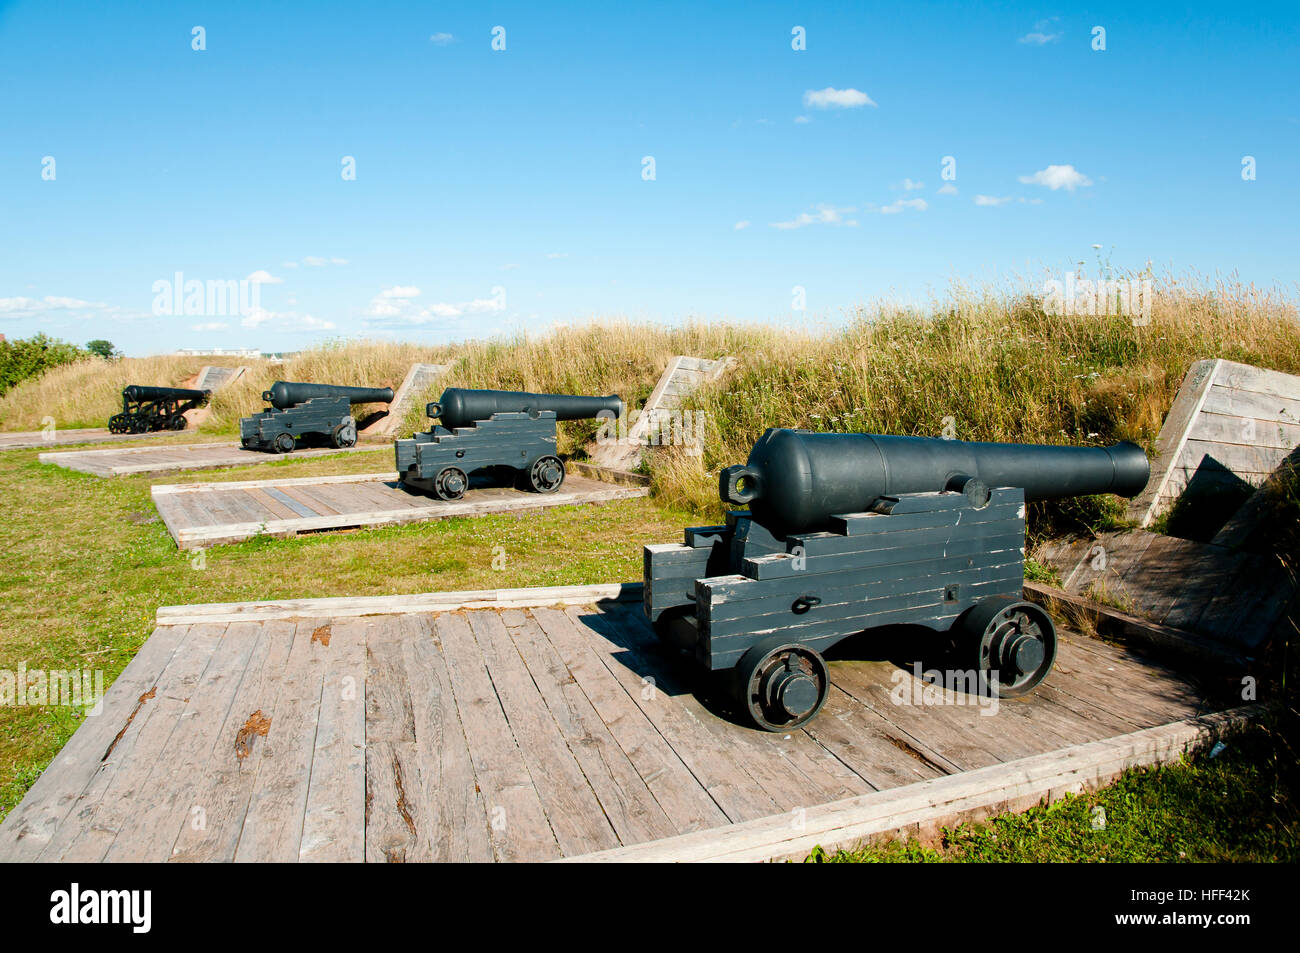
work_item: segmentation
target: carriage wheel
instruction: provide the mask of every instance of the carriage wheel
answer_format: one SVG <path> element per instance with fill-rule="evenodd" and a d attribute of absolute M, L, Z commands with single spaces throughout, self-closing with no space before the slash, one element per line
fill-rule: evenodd
<path fill-rule="evenodd" d="M 349 416 L 344 421 L 334 428 L 331 435 L 332 443 L 335 448 L 342 449 L 353 447 L 357 441 L 357 432 L 355 420 Z"/>
<path fill-rule="evenodd" d="M 1050 616 L 1038 605 L 1008 597 L 987 599 L 973 607 L 959 621 L 956 633 L 958 647 L 973 663 L 978 672 L 994 680 L 990 683 L 999 697 L 1010 698 L 1026 694 L 1043 681 L 1053 665 L 1057 650 L 1056 632 Z"/>
<path fill-rule="evenodd" d="M 565 468 L 563 462 L 556 456 L 543 456 L 534 461 L 529 470 L 529 484 L 534 491 L 540 493 L 551 493 L 559 489 L 565 479 Z"/>
<path fill-rule="evenodd" d="M 117 434 L 122 434 L 127 432 L 126 418 L 121 414 L 117 414 L 110 417 L 108 424 L 108 429 L 110 433 Z"/>
<path fill-rule="evenodd" d="M 187 423 L 186 419 L 182 414 L 178 414 L 168 420 L 168 428 L 174 431 L 182 431 L 186 429 Z"/>
<path fill-rule="evenodd" d="M 775 732 L 795 728 L 809 721 L 818 713 L 828 697 L 830 681 L 828 669 L 820 654 L 810 647 L 775 636 L 753 645 L 744 655 L 736 668 L 736 696 L 755 724 L 762 729 Z"/>
<path fill-rule="evenodd" d="M 446 467 L 437 474 L 433 482 L 433 489 L 438 498 L 447 501 L 455 501 L 462 498 L 468 486 L 468 480 L 464 471 L 456 467 Z"/>
<path fill-rule="evenodd" d="M 291 433 L 285 432 L 280 432 L 275 438 L 273 442 L 274 450 L 279 453 L 290 453 L 295 449 L 296 445 L 295 437 Z"/>

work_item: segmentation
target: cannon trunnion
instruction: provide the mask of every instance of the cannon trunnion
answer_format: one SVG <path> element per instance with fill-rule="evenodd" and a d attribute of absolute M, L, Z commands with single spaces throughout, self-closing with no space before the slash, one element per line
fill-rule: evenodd
<path fill-rule="evenodd" d="M 1140 449 L 1128 443 L 1111 448 L 1065 448 L 770 430 L 757 442 L 747 465 L 722 471 L 719 492 L 725 502 L 749 504 L 750 509 L 730 512 L 724 525 L 687 528 L 683 544 L 651 545 L 644 549 L 644 608 L 659 637 L 706 671 L 728 673 L 731 695 L 757 727 L 779 732 L 813 719 L 829 695 L 830 675 L 822 654 L 849 636 L 890 625 L 918 625 L 948 635 L 958 674 L 970 687 L 1005 698 L 1028 693 L 1048 675 L 1056 655 L 1056 633 L 1047 612 L 1022 599 L 1026 500 L 1108 492 L 1135 495 L 1145 486 L 1148 466 Z"/>
<path fill-rule="evenodd" d="M 556 454 L 557 421 L 621 415 L 624 404 L 617 395 L 598 397 L 448 388 L 437 401 L 427 405 L 428 416 L 441 419 L 442 424 L 395 443 L 396 469 L 404 486 L 449 501 L 460 499 L 469 487 L 471 476 L 490 477 L 497 483 L 514 483 L 521 488 L 545 494 L 558 491 L 566 475 L 563 461 Z"/>
<path fill-rule="evenodd" d="M 357 425 L 351 411 L 352 404 L 391 403 L 394 395 L 391 388 L 370 388 L 278 381 L 261 396 L 271 407 L 240 421 L 241 443 L 245 449 L 286 453 L 294 451 L 300 438 L 322 438 L 335 448 L 342 449 L 354 446 L 357 441 Z"/>
<path fill-rule="evenodd" d="M 146 433 L 164 430 L 182 431 L 186 428 L 185 412 L 206 405 L 212 391 L 139 385 L 129 385 L 122 390 L 123 411 L 109 418 L 108 428 L 111 433 L 120 434 Z"/>

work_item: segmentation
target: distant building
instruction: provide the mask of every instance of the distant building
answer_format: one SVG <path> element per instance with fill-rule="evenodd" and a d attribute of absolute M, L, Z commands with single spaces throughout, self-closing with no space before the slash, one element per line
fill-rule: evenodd
<path fill-rule="evenodd" d="M 249 358 L 259 358 L 263 356 L 261 349 L 249 348 L 218 348 L 181 348 L 176 353 L 183 356 L 197 357 L 202 356 L 219 356 Z"/>

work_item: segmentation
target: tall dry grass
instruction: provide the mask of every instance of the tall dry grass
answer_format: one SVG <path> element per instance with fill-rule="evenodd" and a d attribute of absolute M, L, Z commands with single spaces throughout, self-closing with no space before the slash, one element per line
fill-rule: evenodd
<path fill-rule="evenodd" d="M 278 364 L 263 363 L 252 368 L 237 381 L 217 393 L 211 403 L 211 413 L 200 429 L 214 433 L 237 433 L 239 419 L 265 409 L 261 394 L 277 380 L 300 381 L 364 387 L 392 387 L 396 392 L 413 363 L 446 363 L 450 358 L 450 348 L 422 346 L 408 343 L 365 340 L 331 342 L 299 353 Z M 372 410 L 384 410 L 384 405 L 355 407 L 358 420 Z"/>
<path fill-rule="evenodd" d="M 25 381 L 0 398 L 0 429 L 11 431 L 40 430 L 46 417 L 53 418 L 58 428 L 104 427 L 109 417 L 122 409 L 121 390 L 129 384 L 177 387 L 186 385 L 207 365 L 235 366 L 257 362 L 222 358 L 164 355 L 144 358 L 125 358 L 113 361 L 94 358 L 50 369 L 36 379 Z"/>

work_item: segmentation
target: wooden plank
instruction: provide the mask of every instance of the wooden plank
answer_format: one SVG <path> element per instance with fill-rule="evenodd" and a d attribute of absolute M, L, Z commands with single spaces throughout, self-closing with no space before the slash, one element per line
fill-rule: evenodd
<path fill-rule="evenodd" d="M 1145 528 L 1159 514 L 1170 472 L 1182 455 L 1187 432 L 1201 410 L 1212 386 L 1220 361 L 1202 360 L 1193 363 L 1184 378 L 1163 424 L 1156 445 L 1156 459 L 1152 462 L 1150 478 L 1144 490 L 1128 505 L 1127 516 Z"/>
<path fill-rule="evenodd" d="M 323 620 L 306 620 L 296 625 L 292 648 L 279 679 L 280 685 L 275 714 L 263 743 L 249 755 L 257 772 L 234 857 L 235 861 L 278 862 L 297 860 L 300 852 L 321 690 L 330 647 L 316 634 Z"/>
<path fill-rule="evenodd" d="M 932 833 L 940 827 L 978 820 L 1000 811 L 1017 810 L 1109 783 L 1129 768 L 1169 763 L 1258 714 L 1252 706 L 1202 718 L 1185 720 L 1110 739 L 1084 744 L 999 765 L 810 808 L 801 828 L 792 828 L 787 817 L 779 816 L 576 858 L 580 862 L 742 862 L 803 859 L 818 845 L 827 850 L 852 849 L 879 838 L 906 833 Z"/>
<path fill-rule="evenodd" d="M 670 742 L 658 729 L 610 671 L 582 629 L 583 625 L 557 609 L 537 607 L 530 612 L 594 709 L 659 805 L 678 832 L 707 828 L 727 820 L 727 816 Z"/>
<path fill-rule="evenodd" d="M 366 696 L 367 676 L 366 653 L 367 632 L 374 623 L 366 620 L 329 620 L 328 653 L 323 679 L 298 859 L 307 862 L 357 862 L 365 860 L 366 759 Z"/>
<path fill-rule="evenodd" d="M 498 860 L 538 860 L 559 857 L 560 850 L 523 757 L 508 724 L 468 622 L 462 613 L 447 613 L 436 618 L 436 629 L 448 666 L 456 675 L 456 700 L 460 721 L 464 728 L 489 824 L 494 857 Z"/>
<path fill-rule="evenodd" d="M 132 799 L 131 810 L 103 859 L 114 862 L 156 862 L 169 860 L 177 830 L 193 817 L 199 798 L 206 795 L 198 787 L 220 730 L 257 643 L 260 627 L 253 623 L 234 623 L 224 629 L 194 693 L 185 700 L 185 708 L 164 747 L 157 753 L 141 793 Z"/>
<path fill-rule="evenodd" d="M 669 836 L 678 832 L 604 722 L 537 622 L 521 610 L 503 610 L 501 617 L 541 696 L 598 800 L 600 807 L 622 845 Z"/>
<path fill-rule="evenodd" d="M 620 843 L 599 800 L 570 749 L 500 618 L 494 611 L 467 612 L 467 618 L 503 711 L 522 754 L 555 838 L 563 854 L 572 855 L 616 846 Z"/>
<path fill-rule="evenodd" d="M 365 767 L 365 858 L 371 862 L 406 862 L 409 854 L 413 858 L 418 829 L 429 827 L 429 820 L 423 816 L 424 804 L 416 795 L 419 785 L 415 751 L 415 729 L 412 686 L 408 682 L 403 646 L 406 639 L 401 617 L 389 617 L 371 623 L 366 647 L 367 653 Z"/>
<path fill-rule="evenodd" d="M 208 793 L 198 806 L 202 809 L 201 820 L 183 824 L 172 847 L 172 859 L 178 861 L 233 861 L 242 833 L 245 816 L 256 785 L 261 752 L 276 718 L 284 668 L 294 644 L 296 624 L 278 620 L 263 622 L 259 640 L 213 748 L 199 790 Z"/>
<path fill-rule="evenodd" d="M 489 813 L 479 789 L 465 733 L 459 718 L 453 680 L 440 650 L 431 615 L 409 615 L 401 618 L 408 635 L 402 643 L 409 685 L 421 687 L 411 695 L 418 760 L 418 796 L 424 810 L 417 816 L 428 825 L 417 829 L 411 860 L 441 862 L 485 862 L 493 859 Z"/>
<path fill-rule="evenodd" d="M 462 591 L 359 597 L 332 597 L 267 601 L 166 606 L 156 609 L 157 625 L 193 624 L 199 622 L 287 619 L 302 617 L 335 617 L 397 613 L 447 612 L 468 608 L 498 608 L 567 605 L 588 605 L 607 602 L 641 603 L 643 596 L 642 583 L 614 583 L 607 584 Z"/>

